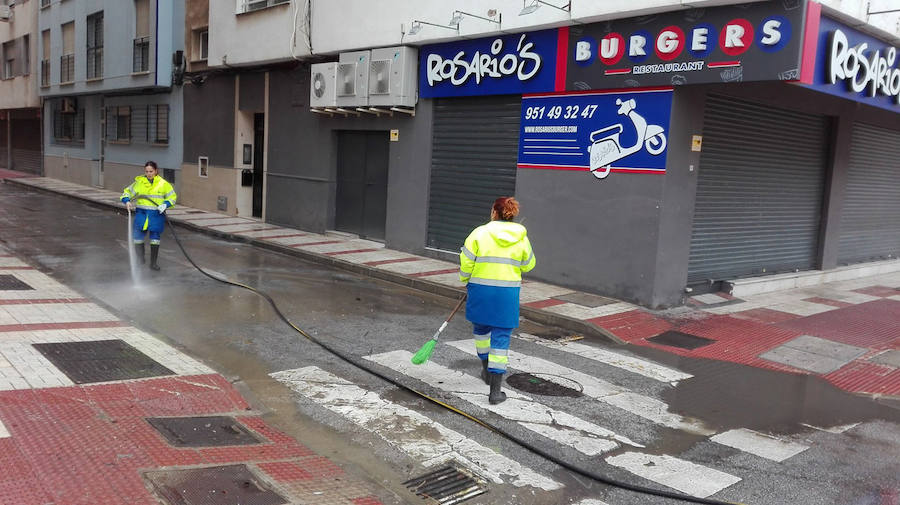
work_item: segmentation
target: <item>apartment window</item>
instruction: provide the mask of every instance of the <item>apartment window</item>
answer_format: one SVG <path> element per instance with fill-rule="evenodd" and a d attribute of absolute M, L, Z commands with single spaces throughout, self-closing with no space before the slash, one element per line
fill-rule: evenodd
<path fill-rule="evenodd" d="M 208 30 L 201 30 L 198 36 L 198 53 L 199 59 L 204 60 L 208 59 Z"/>
<path fill-rule="evenodd" d="M 51 0 L 40 0 L 40 7 L 43 8 L 49 6 L 51 2 Z"/>
<path fill-rule="evenodd" d="M 169 140 L 169 131 L 168 127 L 169 113 L 169 104 L 156 104 L 149 106 L 148 113 L 147 129 L 148 141 L 153 144 L 168 144 Z"/>
<path fill-rule="evenodd" d="M 44 30 L 41 35 L 41 49 L 42 53 L 41 66 L 41 86 L 45 87 L 50 85 L 50 56 L 51 52 L 50 34 L 50 30 Z"/>
<path fill-rule="evenodd" d="M 133 72 L 136 73 L 149 71 L 150 26 L 150 15 L 149 0 L 135 0 L 136 17 L 135 20 L 135 37 L 133 43 Z"/>
<path fill-rule="evenodd" d="M 22 43 L 20 56 L 21 56 L 21 75 L 30 75 L 30 36 L 26 34 L 21 39 Z"/>
<path fill-rule="evenodd" d="M 208 157 L 202 156 L 198 158 L 198 173 L 199 177 L 204 178 L 208 178 Z"/>
<path fill-rule="evenodd" d="M 107 108 L 106 122 L 107 128 L 107 140 L 111 142 L 131 142 L 132 111 L 130 106 L 116 106 Z"/>
<path fill-rule="evenodd" d="M 55 100 L 52 105 L 53 119 L 53 131 L 54 143 L 84 143 L 84 109 L 78 109 L 74 99 L 67 98 L 60 100 Z"/>
<path fill-rule="evenodd" d="M 281 4 L 286 4 L 290 2 L 290 0 L 237 0 L 237 13 L 243 13 L 255 11 Z"/>
<path fill-rule="evenodd" d="M 15 66 L 16 62 L 15 57 L 15 41 L 10 41 L 2 44 L 2 60 L 3 64 L 2 71 L 2 79 L 12 79 L 15 75 Z"/>
<path fill-rule="evenodd" d="M 86 32 L 87 44 L 86 54 L 87 58 L 87 79 L 98 79 L 103 77 L 103 38 L 104 16 L 102 11 L 87 17 L 87 28 Z"/>
<path fill-rule="evenodd" d="M 74 57 L 75 37 L 74 22 L 70 22 L 62 25 L 63 45 L 63 53 L 60 59 L 60 83 L 70 83 L 74 81 Z"/>

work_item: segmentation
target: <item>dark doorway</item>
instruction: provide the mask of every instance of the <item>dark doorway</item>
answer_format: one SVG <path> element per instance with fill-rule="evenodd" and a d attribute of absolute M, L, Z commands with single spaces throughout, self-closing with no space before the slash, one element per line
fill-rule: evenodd
<path fill-rule="evenodd" d="M 265 124 L 265 115 L 257 112 L 254 116 L 254 137 L 253 158 L 252 162 L 253 170 L 252 203 L 252 217 L 262 217 L 263 189 L 263 167 Z"/>
<path fill-rule="evenodd" d="M 335 226 L 337 230 L 356 234 L 363 238 L 383 240 L 385 235 L 388 166 L 389 136 L 387 132 L 361 132 L 347 131 L 338 133 L 338 164 L 336 210 Z"/>

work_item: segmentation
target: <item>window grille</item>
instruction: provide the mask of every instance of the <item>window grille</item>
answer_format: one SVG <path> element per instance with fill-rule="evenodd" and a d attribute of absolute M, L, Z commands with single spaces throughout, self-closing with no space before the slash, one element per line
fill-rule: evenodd
<path fill-rule="evenodd" d="M 103 77 L 103 28 L 104 23 L 103 12 L 100 12 L 87 17 L 87 75 L 87 79 L 95 79 Z"/>
<path fill-rule="evenodd" d="M 140 37 L 134 39 L 133 46 L 133 72 L 147 72 L 149 69 L 149 57 L 150 37 Z"/>

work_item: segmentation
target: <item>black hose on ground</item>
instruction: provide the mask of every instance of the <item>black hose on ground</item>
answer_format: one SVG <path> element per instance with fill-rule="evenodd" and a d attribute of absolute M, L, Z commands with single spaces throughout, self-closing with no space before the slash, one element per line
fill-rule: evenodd
<path fill-rule="evenodd" d="M 389 383 L 445 408 L 474 422 L 534 453 L 572 472 L 607 485 L 639 493 L 692 503 L 712 505 L 742 505 L 736 502 L 729 502 L 713 499 L 696 497 L 680 493 L 665 491 L 615 480 L 576 466 L 532 445 L 521 438 L 511 434 L 492 424 L 417 390 L 379 372 L 349 357 L 309 334 L 289 320 L 281 311 L 275 302 L 267 293 L 247 285 L 211 274 L 195 263 L 186 250 L 175 231 L 174 226 L 169 225 L 178 246 L 189 262 L 201 273 L 214 280 L 249 290 L 264 298 L 272 307 L 276 314 L 293 329 L 307 339 L 351 365 L 367 372 Z"/>

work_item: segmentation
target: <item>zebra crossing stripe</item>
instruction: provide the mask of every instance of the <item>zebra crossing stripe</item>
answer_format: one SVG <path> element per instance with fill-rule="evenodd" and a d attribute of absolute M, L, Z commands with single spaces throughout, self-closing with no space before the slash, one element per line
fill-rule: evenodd
<path fill-rule="evenodd" d="M 536 343 L 548 348 L 570 353 L 608 365 L 613 366 L 655 380 L 675 385 L 679 381 L 694 377 L 690 374 L 684 373 L 656 363 L 627 355 L 575 342 L 560 343 L 525 333 L 520 333 L 517 338 L 530 342 Z"/>
<path fill-rule="evenodd" d="M 553 382 L 556 376 L 578 382 L 583 388 L 582 394 L 616 407 L 653 422 L 664 426 L 700 435 L 711 435 L 716 432 L 706 428 L 702 422 L 668 412 L 668 404 L 659 400 L 635 393 L 584 373 L 540 358 L 533 357 L 514 351 L 510 351 L 510 366 L 518 370 L 533 373 L 545 374 L 544 378 Z M 466 339 L 446 343 L 471 355 L 476 355 L 471 340 Z M 558 383 L 565 386 L 565 382 Z"/>
<path fill-rule="evenodd" d="M 5 438 L 7 438 L 11 436 L 9 432 L 5 427 L 2 421 L 0 421 L 0 439 Z"/>
<path fill-rule="evenodd" d="M 447 368 L 430 361 L 422 365 L 413 365 L 409 362 L 413 354 L 403 349 L 364 357 L 369 360 L 426 383 L 435 388 L 446 391 L 462 399 L 516 422 L 523 427 L 557 442 L 571 447 L 587 455 L 592 456 L 608 452 L 619 447 L 619 443 L 625 444 L 635 447 L 645 447 L 628 438 L 567 413 L 553 409 L 515 391 L 506 390 L 507 400 L 497 405 L 490 405 L 487 401 L 488 388 L 480 378 Z"/>
<path fill-rule="evenodd" d="M 608 505 L 608 504 L 602 501 L 595 499 L 584 499 L 575 504 L 576 505 Z"/>
<path fill-rule="evenodd" d="M 740 481 L 741 478 L 710 468 L 667 455 L 655 455 L 632 452 L 628 452 L 606 458 L 606 462 L 636 475 L 687 494 L 697 497 L 706 498 Z"/>
<path fill-rule="evenodd" d="M 502 476 L 507 476 L 509 483 L 515 486 L 530 486 L 549 491 L 562 488 L 563 485 L 481 445 L 419 413 L 381 398 L 377 393 L 365 390 L 314 365 L 303 368 L 274 372 L 270 376 L 312 401 L 364 428 L 410 456 L 426 467 L 432 467 L 453 460 L 475 471 L 483 477 L 499 484 L 505 483 Z"/>
<path fill-rule="evenodd" d="M 809 448 L 808 446 L 779 439 L 769 435 L 747 429 L 742 428 L 732 430 L 718 434 L 709 439 L 714 442 L 774 461 L 781 462 L 802 452 Z"/>

